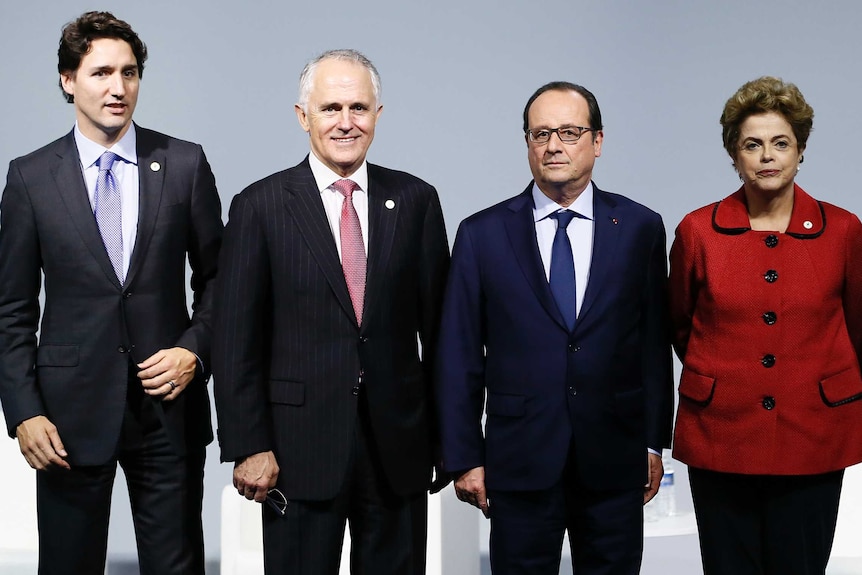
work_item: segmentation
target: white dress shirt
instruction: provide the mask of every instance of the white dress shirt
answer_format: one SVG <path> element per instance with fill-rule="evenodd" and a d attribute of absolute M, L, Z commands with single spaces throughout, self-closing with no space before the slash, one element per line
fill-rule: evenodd
<path fill-rule="evenodd" d="M 107 149 L 84 136 L 76 123 L 74 131 L 75 140 L 81 163 L 81 167 L 91 206 L 95 210 L 95 190 L 99 169 L 96 163 L 102 154 L 108 149 L 119 157 L 113 166 L 112 171 L 121 195 L 123 254 L 123 276 L 127 277 L 131 255 L 136 239 L 139 209 L 139 174 L 136 147 L 136 134 L 134 124 L 130 125 L 129 129 L 123 137 L 111 147 Z"/>
<path fill-rule="evenodd" d="M 534 204 L 533 213 L 539 250 L 547 279 L 550 278 L 551 257 L 553 242 L 557 227 L 557 220 L 549 217 L 553 213 L 566 209 L 576 212 L 578 216 L 574 217 L 566 229 L 572 248 L 575 269 L 576 287 L 576 316 L 580 312 L 589 278 L 594 231 L 593 185 L 592 181 L 568 208 L 564 208 L 549 198 L 534 183 L 532 192 Z"/>
<path fill-rule="evenodd" d="M 355 190 L 352 196 L 355 209 L 359 220 L 366 257 L 368 252 L 368 181 L 367 164 L 365 160 L 354 173 L 343 178 L 324 165 L 312 151 L 309 155 L 309 164 L 319 190 L 326 214 L 336 245 L 340 261 L 342 257 L 342 252 L 340 240 L 340 225 L 341 211 L 345 197 L 338 191 L 330 186 L 337 181 L 343 179 L 350 179 L 358 185 L 359 189 Z"/>

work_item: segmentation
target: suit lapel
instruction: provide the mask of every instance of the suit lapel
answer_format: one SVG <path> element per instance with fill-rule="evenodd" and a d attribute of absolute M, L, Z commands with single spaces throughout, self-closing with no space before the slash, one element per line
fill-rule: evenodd
<path fill-rule="evenodd" d="M 301 164 L 287 172 L 287 178 L 283 182 L 285 205 L 332 289 L 338 301 L 353 322 L 357 322 L 335 243 L 317 186 L 306 158 Z"/>
<path fill-rule="evenodd" d="M 74 139 L 74 132 L 70 132 L 63 141 L 55 162 L 51 167 L 52 174 L 60 196 L 76 228 L 84 243 L 107 277 L 118 289 L 120 286 L 97 225 L 81 169 L 80 159 Z"/>
<path fill-rule="evenodd" d="M 145 258 L 153 232 L 162 197 L 165 174 L 168 168 L 164 148 L 157 148 L 158 141 L 151 132 L 136 126 L 137 136 L 137 147 L 139 182 L 139 204 L 138 227 L 125 284 L 131 285 Z"/>
<path fill-rule="evenodd" d="M 601 293 L 609 265 L 615 256 L 619 238 L 620 222 L 616 215 L 616 204 L 608 194 L 594 187 L 594 236 L 589 278 L 583 301 L 576 325 L 576 330 Z"/>
<path fill-rule="evenodd" d="M 523 193 L 515 198 L 509 203 L 508 207 L 511 212 L 505 222 L 505 227 L 513 252 L 524 275 L 539 301 L 553 319 L 564 329 L 568 330 L 554 299 L 547 280 L 538 247 L 533 213 L 532 188 L 532 182 Z"/>
<path fill-rule="evenodd" d="M 364 309 L 363 315 L 367 318 L 378 303 L 377 296 L 384 293 L 383 284 L 386 280 L 384 271 L 387 267 L 393 245 L 395 229 L 399 211 L 401 207 L 401 200 L 400 193 L 396 190 L 391 190 L 385 187 L 380 178 L 376 176 L 376 167 L 369 164 L 368 216 L 369 230 L 368 262 Z M 386 208 L 386 202 L 391 202 L 392 208 Z"/>

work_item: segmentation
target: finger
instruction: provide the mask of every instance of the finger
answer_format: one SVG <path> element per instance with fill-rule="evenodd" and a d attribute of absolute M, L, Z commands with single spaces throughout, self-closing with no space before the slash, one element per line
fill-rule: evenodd
<path fill-rule="evenodd" d="M 145 370 L 155 365 L 161 361 L 164 357 L 164 350 L 159 350 L 143 361 L 141 363 L 137 364 L 140 369 Z"/>
<path fill-rule="evenodd" d="M 48 441 L 50 442 L 52 450 L 62 457 L 66 457 L 68 455 L 65 449 L 56 427 L 50 429 L 47 433 Z"/>

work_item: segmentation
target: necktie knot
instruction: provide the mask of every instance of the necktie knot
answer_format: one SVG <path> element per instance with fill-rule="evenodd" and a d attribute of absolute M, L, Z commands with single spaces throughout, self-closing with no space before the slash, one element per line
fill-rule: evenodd
<path fill-rule="evenodd" d="M 550 217 L 558 221 L 558 229 L 566 229 L 569 224 L 576 215 L 576 213 L 570 210 L 562 210 L 551 214 Z"/>
<path fill-rule="evenodd" d="M 342 179 L 333 183 L 332 186 L 348 200 L 351 200 L 353 192 L 360 188 L 359 187 L 358 184 L 352 180 L 348 179 Z"/>
<path fill-rule="evenodd" d="M 114 163 L 118 158 L 118 155 L 110 151 L 106 151 L 98 158 L 97 163 L 100 172 L 108 171 L 111 170 Z"/>

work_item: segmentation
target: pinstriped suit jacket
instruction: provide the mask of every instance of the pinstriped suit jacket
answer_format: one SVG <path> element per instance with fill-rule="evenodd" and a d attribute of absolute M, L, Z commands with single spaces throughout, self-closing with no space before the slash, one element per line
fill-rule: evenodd
<path fill-rule="evenodd" d="M 357 324 L 335 244 L 307 157 L 302 163 L 249 186 L 233 199 L 220 261 L 213 365 L 222 459 L 226 461 L 273 449 L 281 470 L 277 484 L 289 498 L 312 500 L 334 498 L 345 476 L 357 414 L 359 384 L 367 398 L 372 429 L 387 477 L 396 492 L 409 493 L 427 489 L 432 465 L 433 417 L 431 368 L 449 256 L 444 221 L 435 188 L 411 175 L 369 164 L 369 237 L 367 286 L 362 327 Z"/>

